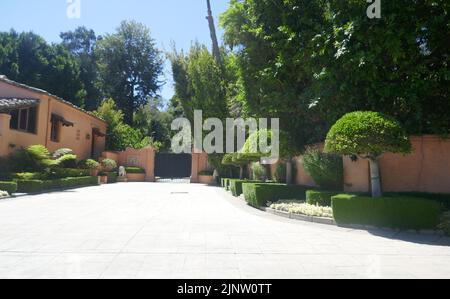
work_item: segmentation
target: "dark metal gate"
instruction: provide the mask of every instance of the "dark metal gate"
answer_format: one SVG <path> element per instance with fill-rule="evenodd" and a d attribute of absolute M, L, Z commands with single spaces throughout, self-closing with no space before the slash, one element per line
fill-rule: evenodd
<path fill-rule="evenodd" d="M 170 179 L 179 178 L 187 178 L 191 177 L 192 167 L 192 155 L 188 154 L 179 154 L 161 153 L 156 154 L 155 167 L 155 176 L 161 178 L 172 178 Z"/>

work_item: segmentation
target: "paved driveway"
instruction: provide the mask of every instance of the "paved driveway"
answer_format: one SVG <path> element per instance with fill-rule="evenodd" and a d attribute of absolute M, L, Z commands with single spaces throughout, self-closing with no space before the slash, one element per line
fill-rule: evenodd
<path fill-rule="evenodd" d="M 357 231 L 294 221 L 269 215 L 246 206 L 239 200 L 231 197 L 221 189 L 197 185 L 132 183 L 89 188 L 36 196 L 30 196 L 0 201 L 0 278 L 450 278 L 450 243 L 448 239 L 404 234 L 395 236 L 380 232 Z"/>

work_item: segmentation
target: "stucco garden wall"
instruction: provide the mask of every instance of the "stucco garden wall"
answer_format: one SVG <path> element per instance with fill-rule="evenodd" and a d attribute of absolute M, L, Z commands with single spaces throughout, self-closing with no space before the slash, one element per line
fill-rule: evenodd
<path fill-rule="evenodd" d="M 155 165 L 155 151 L 152 147 L 149 147 L 139 150 L 132 149 L 130 148 L 125 151 L 121 152 L 106 152 L 102 153 L 102 159 L 111 159 L 117 162 L 118 166 L 133 167 L 139 167 L 145 169 L 146 173 L 146 181 L 151 182 L 155 182 L 155 175 L 154 171 Z"/>
<path fill-rule="evenodd" d="M 199 176 L 199 173 L 210 169 L 208 158 L 208 155 L 205 153 L 200 154 L 194 153 L 192 155 L 192 168 L 191 183 L 203 183 Z"/>
<path fill-rule="evenodd" d="M 424 136 L 420 137 L 412 136 L 411 141 L 413 148 L 413 153 L 408 155 L 388 154 L 383 155 L 380 160 L 382 187 L 385 192 L 413 192 L 436 193 L 450 193 L 450 140 L 443 139 L 437 136 Z M 368 160 L 359 159 L 353 162 L 349 157 L 344 157 L 344 187 L 346 192 L 370 192 L 371 187 L 370 178 L 370 170 Z M 297 170 L 296 183 L 300 185 L 315 186 L 315 183 L 304 169 L 301 156 L 295 159 L 296 166 Z"/>

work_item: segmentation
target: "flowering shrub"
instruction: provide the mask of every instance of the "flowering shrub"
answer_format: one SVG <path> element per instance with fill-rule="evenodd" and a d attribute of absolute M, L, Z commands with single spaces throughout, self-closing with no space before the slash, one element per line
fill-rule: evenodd
<path fill-rule="evenodd" d="M 307 204 L 301 201 L 281 201 L 274 204 L 270 205 L 270 208 L 273 209 L 294 214 L 302 214 L 302 215 L 318 217 L 333 218 L 333 213 L 332 208 L 328 207 L 323 207 Z"/>

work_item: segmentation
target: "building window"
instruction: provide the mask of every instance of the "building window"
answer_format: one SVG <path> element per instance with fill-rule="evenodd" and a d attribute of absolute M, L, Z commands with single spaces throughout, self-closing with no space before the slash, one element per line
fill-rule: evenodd
<path fill-rule="evenodd" d="M 29 133 L 36 134 L 37 124 L 37 110 L 36 106 L 31 108 L 21 109 L 14 110 L 10 112 L 11 118 L 10 125 L 10 129 L 17 130 Z"/>
<path fill-rule="evenodd" d="M 60 130 L 60 122 L 56 121 L 52 121 L 51 124 L 51 141 L 54 142 L 59 142 Z"/>

